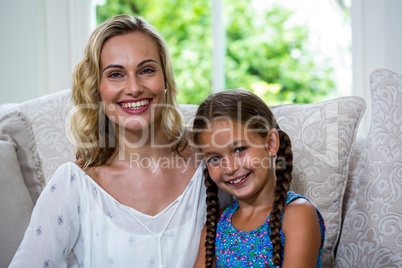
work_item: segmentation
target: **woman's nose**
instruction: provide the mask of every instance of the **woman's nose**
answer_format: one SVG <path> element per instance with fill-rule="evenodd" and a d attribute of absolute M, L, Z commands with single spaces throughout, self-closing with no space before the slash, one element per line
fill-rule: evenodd
<path fill-rule="evenodd" d="M 125 87 L 126 93 L 126 94 L 131 95 L 135 97 L 138 97 L 144 90 L 144 89 L 141 83 L 140 79 L 136 78 L 138 77 L 131 76 L 127 81 L 126 88 Z"/>

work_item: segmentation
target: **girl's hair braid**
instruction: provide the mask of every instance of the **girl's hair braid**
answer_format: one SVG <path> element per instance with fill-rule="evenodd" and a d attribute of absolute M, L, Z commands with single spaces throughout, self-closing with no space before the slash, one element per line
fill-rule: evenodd
<path fill-rule="evenodd" d="M 272 210 L 270 215 L 271 217 L 270 223 L 271 225 L 271 232 L 270 237 L 273 247 L 273 261 L 276 266 L 281 266 L 281 256 L 283 249 L 280 237 L 280 231 L 282 228 L 282 222 L 281 218 L 284 206 L 287 198 L 287 194 L 289 190 L 292 179 L 292 172 L 293 166 L 292 162 L 293 158 L 293 154 L 291 148 L 291 142 L 289 137 L 286 133 L 279 129 L 279 138 L 280 146 L 277 154 L 276 165 L 276 185 L 274 191 L 274 202 Z"/>
<path fill-rule="evenodd" d="M 202 129 L 208 129 L 214 120 L 225 119 L 246 124 L 249 128 L 258 130 L 261 136 L 265 138 L 271 128 L 278 129 L 280 146 L 277 154 L 276 167 L 276 186 L 274 190 L 274 199 L 273 208 L 270 215 L 271 221 L 271 233 L 270 238 L 273 245 L 273 259 L 276 266 L 280 266 L 282 261 L 281 257 L 283 249 L 280 237 L 280 231 L 282 227 L 281 217 L 286 200 L 292 178 L 291 172 L 293 167 L 292 163 L 293 157 L 290 138 L 286 133 L 280 130 L 278 125 L 272 112 L 266 104 L 256 95 L 246 90 L 239 89 L 235 89 L 217 93 L 209 96 L 204 102 L 199 105 L 193 124 L 193 129 L 192 140 L 195 145 L 201 145 L 199 138 Z M 217 208 L 218 202 L 215 198 L 217 194 L 217 187 L 210 177 L 206 169 L 205 173 L 205 183 L 207 187 L 207 198 L 208 214 L 207 218 L 206 267 L 211 267 L 212 259 L 214 256 L 214 241 L 218 216 L 218 212 Z"/>
<path fill-rule="evenodd" d="M 214 260 L 215 254 L 215 238 L 217 226 L 218 216 L 219 218 L 218 207 L 218 188 L 216 184 L 212 180 L 208 172 L 207 168 L 205 168 L 204 173 L 205 180 L 205 184 L 207 188 L 206 193 L 207 195 L 206 200 L 207 206 L 206 237 L 205 248 L 206 252 L 205 261 L 206 268 L 211 268 Z"/>

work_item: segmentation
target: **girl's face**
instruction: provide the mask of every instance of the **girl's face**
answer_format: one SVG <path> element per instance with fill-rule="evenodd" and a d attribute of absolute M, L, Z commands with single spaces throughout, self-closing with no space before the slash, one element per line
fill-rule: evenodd
<path fill-rule="evenodd" d="M 246 128 L 241 124 L 237 124 L 229 120 L 219 120 L 213 122 L 211 128 L 199 134 L 199 138 L 202 152 L 206 160 L 209 173 L 213 181 L 223 190 L 235 196 L 239 200 L 246 200 L 252 198 L 258 198 L 262 192 L 263 196 L 271 196 L 275 186 L 275 177 L 271 163 L 272 157 L 269 156 L 269 146 L 273 144 L 270 138 L 270 132 L 265 139 L 258 133 Z"/>
<path fill-rule="evenodd" d="M 149 127 L 151 123 L 160 122 L 161 115 L 165 101 L 165 82 L 163 68 L 158 50 L 155 43 L 151 38 L 144 34 L 139 32 L 135 32 L 113 37 L 105 42 L 102 49 L 100 59 L 100 70 L 101 74 L 100 85 L 100 94 L 103 102 L 105 113 L 111 121 L 132 131 L 139 131 Z"/>

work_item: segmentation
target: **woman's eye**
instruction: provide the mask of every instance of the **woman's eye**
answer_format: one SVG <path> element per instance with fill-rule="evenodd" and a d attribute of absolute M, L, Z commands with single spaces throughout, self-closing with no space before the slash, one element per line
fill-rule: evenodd
<path fill-rule="evenodd" d="M 141 73 L 142 74 L 149 74 L 154 72 L 154 70 L 150 68 L 146 68 L 142 70 Z"/>
<path fill-rule="evenodd" d="M 246 150 L 248 148 L 244 147 L 239 147 L 235 149 L 235 153 L 240 153 Z"/>
<path fill-rule="evenodd" d="M 109 74 L 109 77 L 112 78 L 118 78 L 122 77 L 122 74 L 118 72 L 113 72 Z"/>

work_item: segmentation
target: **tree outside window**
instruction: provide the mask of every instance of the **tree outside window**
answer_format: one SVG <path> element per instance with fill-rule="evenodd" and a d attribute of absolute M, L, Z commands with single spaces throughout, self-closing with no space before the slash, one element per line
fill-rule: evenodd
<path fill-rule="evenodd" d="M 329 61 L 324 60 L 317 63 L 314 56 L 316 52 L 310 50 L 308 45 L 309 31 L 307 27 L 302 25 L 292 25 L 288 23 L 295 12 L 278 4 L 271 5 L 269 9 L 258 9 L 247 0 L 230 1 L 224 0 L 224 16 L 226 31 L 225 73 L 226 89 L 237 88 L 244 88 L 254 92 L 266 101 L 269 105 L 285 103 L 307 103 L 320 101 L 335 91 L 334 69 Z M 106 0 L 104 5 L 97 6 L 97 24 L 117 14 L 129 14 L 143 17 L 158 29 L 168 45 L 172 58 L 176 81 L 180 91 L 178 98 L 180 104 L 198 104 L 212 92 L 212 34 L 211 1 L 169 0 L 150 0 L 146 1 L 132 0 Z"/>

